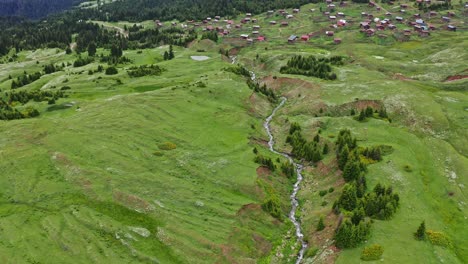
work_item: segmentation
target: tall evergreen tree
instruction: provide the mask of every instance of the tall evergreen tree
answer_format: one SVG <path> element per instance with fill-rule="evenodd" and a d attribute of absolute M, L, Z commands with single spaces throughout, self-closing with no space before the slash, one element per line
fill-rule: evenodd
<path fill-rule="evenodd" d="M 416 232 L 417 233 L 414 233 L 415 238 L 418 240 L 425 240 L 425 234 L 426 230 L 425 225 L 425 221 L 423 221 L 418 228 Z"/>

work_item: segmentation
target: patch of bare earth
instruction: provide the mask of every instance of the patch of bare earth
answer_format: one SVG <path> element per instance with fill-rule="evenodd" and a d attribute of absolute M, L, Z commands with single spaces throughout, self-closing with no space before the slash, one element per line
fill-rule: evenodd
<path fill-rule="evenodd" d="M 468 78 L 468 75 L 453 75 L 455 76 L 450 76 L 444 81 L 446 82 L 450 82 L 459 80 L 463 79 Z"/>
<path fill-rule="evenodd" d="M 122 204 L 128 207 L 136 210 L 140 212 L 148 212 L 154 210 L 154 206 L 148 202 L 141 198 L 135 195 L 125 193 L 117 190 L 118 191 L 114 191 L 113 196 L 114 200 L 121 204 Z"/>
<path fill-rule="evenodd" d="M 403 75 L 404 74 L 399 73 L 395 73 L 393 76 L 394 79 L 403 80 L 401 81 L 405 81 L 414 80 L 410 78 Z"/>

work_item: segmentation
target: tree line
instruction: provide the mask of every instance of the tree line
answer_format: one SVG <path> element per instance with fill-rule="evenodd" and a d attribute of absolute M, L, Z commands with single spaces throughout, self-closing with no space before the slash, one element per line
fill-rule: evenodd
<path fill-rule="evenodd" d="M 286 65 L 280 68 L 280 72 L 284 74 L 296 74 L 308 76 L 315 77 L 327 80 L 335 80 L 337 77 L 335 73 L 333 73 L 331 65 L 338 66 L 344 64 L 344 58 L 340 56 L 334 56 L 327 58 L 323 57 L 321 58 L 317 58 L 314 56 L 305 57 L 301 55 L 296 55 L 289 59 Z"/>

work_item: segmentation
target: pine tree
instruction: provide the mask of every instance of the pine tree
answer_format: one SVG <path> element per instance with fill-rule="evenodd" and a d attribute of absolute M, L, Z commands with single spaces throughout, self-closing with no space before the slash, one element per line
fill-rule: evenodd
<path fill-rule="evenodd" d="M 324 155 L 328 154 L 329 150 L 328 144 L 325 144 L 323 147 L 323 152 L 322 150 L 323 155 Z"/>
<path fill-rule="evenodd" d="M 355 209 L 357 204 L 356 188 L 355 188 L 354 184 L 346 184 L 344 187 L 343 191 L 338 201 L 339 205 L 346 210 L 351 211 Z"/>
<path fill-rule="evenodd" d="M 169 60 L 169 54 L 166 50 L 164 53 L 164 57 L 163 55 L 164 59 L 165 60 Z"/>
<path fill-rule="evenodd" d="M 321 216 L 317 225 L 316 229 L 317 231 L 321 231 L 325 229 L 324 219 L 323 216 Z"/>
<path fill-rule="evenodd" d="M 364 111 L 365 110 L 362 110 L 359 115 L 358 117 L 358 121 L 364 121 L 366 119 L 366 115 Z"/>
<path fill-rule="evenodd" d="M 343 170 L 348 160 L 349 153 L 349 149 L 347 145 L 345 145 L 342 150 L 339 154 L 338 159 L 338 165 L 341 170 Z"/>
<path fill-rule="evenodd" d="M 171 45 L 170 45 L 169 50 L 169 55 L 168 59 L 171 60 L 175 57 L 174 54 L 173 50 L 173 46 Z"/>
<path fill-rule="evenodd" d="M 423 221 L 418 228 L 416 232 L 417 233 L 414 233 L 415 238 L 418 240 L 425 240 L 425 234 L 426 230 L 425 225 L 425 221 Z"/>
<path fill-rule="evenodd" d="M 94 56 L 96 54 L 96 50 L 97 48 L 95 43 L 94 42 L 90 42 L 90 44 L 88 46 L 88 55 L 90 56 Z"/>

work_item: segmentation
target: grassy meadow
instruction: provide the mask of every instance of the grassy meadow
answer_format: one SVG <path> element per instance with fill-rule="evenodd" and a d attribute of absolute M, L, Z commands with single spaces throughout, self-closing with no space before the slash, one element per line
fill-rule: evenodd
<path fill-rule="evenodd" d="M 42 115 L 35 118 L 0 122 L 0 147 L 2 175 L 0 179 L 0 262 L 8 263 L 294 263 L 298 248 L 293 227 L 287 218 L 293 182 L 277 170 L 273 172 L 254 163 L 254 147 L 263 155 L 272 158 L 277 168 L 285 160 L 268 152 L 263 123 L 274 107 L 265 96 L 251 91 L 243 78 L 222 69 L 231 66 L 230 59 L 219 54 L 219 48 L 230 50 L 240 64 L 255 72 L 258 80 L 289 100 L 272 121 L 277 148 L 286 152 L 292 149 L 285 143 L 291 121 L 300 123 L 305 137 L 310 140 L 318 133 L 330 145 L 330 151 L 319 164 L 307 164 L 299 197 L 300 206 L 298 212 L 309 248 L 303 263 L 365 263 L 360 258 L 364 246 L 380 244 L 385 250 L 379 263 L 468 263 L 467 195 L 468 147 L 468 79 L 447 82 L 448 77 L 466 73 L 468 34 L 464 31 L 450 32 L 440 29 L 423 39 L 413 34 L 407 41 L 398 41 L 386 30 L 387 37 L 365 37 L 359 30 L 360 13 L 364 11 L 383 16 L 387 10 L 397 13 L 394 6 L 383 5 L 379 13 L 367 5 L 350 4 L 337 10 L 346 13 L 349 25 L 334 32 L 344 43 L 337 45 L 323 34 L 331 22 L 318 11 L 327 9 L 325 4 L 308 4 L 290 20 L 288 28 L 270 25 L 269 20 L 287 21 L 278 15 L 257 15 L 261 33 L 268 40 L 248 45 L 237 36 L 251 32 L 253 24 L 247 24 L 215 43 L 207 40 L 197 41 L 187 48 L 175 47 L 175 58 L 164 62 L 163 55 L 168 46 L 151 49 L 123 51 L 133 63 L 117 65 L 118 75 L 107 75 L 103 72 L 87 73 L 107 64 L 96 61 L 82 67 L 71 66 L 78 56 L 58 49 L 47 49 L 20 52 L 14 61 L 0 65 L 0 88 L 3 99 L 11 90 L 11 79 L 23 74 L 41 71 L 46 64 L 64 64 L 65 68 L 16 90 L 56 91 L 68 85 L 67 97 L 58 99 L 54 105 L 32 101 L 21 107 L 35 106 Z M 368 166 L 367 182 L 370 190 L 378 183 L 389 185 L 400 195 L 400 207 L 391 220 L 374 220 L 371 237 L 357 248 L 340 250 L 332 246 L 333 234 L 340 219 L 330 210 L 345 184 L 335 162 L 334 142 L 341 129 L 350 129 L 360 146 L 387 145 L 393 149 L 379 162 Z M 286 75 L 279 72 L 292 55 L 345 56 L 345 65 L 332 68 L 338 78 L 334 82 L 298 75 Z M 368 107 L 369 102 L 386 106 L 391 121 L 372 118 L 360 123 L 341 109 L 351 106 L 357 109 Z M 414 239 L 413 234 L 424 219 L 428 230 L 441 231 L 450 239 L 452 247 L 442 247 Z M 155 64 L 167 70 L 159 76 L 128 77 L 128 67 Z M 272 193 L 281 199 L 282 219 L 276 219 L 262 209 L 261 204 Z M 292 34 L 300 35 L 317 32 L 310 40 L 287 44 L 287 38 Z M 108 28 L 133 26 L 133 22 L 96 22 Z M 320 215 L 325 219 L 326 230 L 315 231 Z M 459 15 L 454 22 L 463 26 L 462 11 L 455 5 Z M 206 61 L 194 61 L 191 56 L 209 56 Z M 404 17 L 408 18 L 418 10 L 410 7 Z M 154 27 L 152 21 L 140 22 L 145 28 Z M 97 54 L 108 54 L 108 50 L 98 49 Z M 325 196 L 318 193 L 329 189 Z"/>

